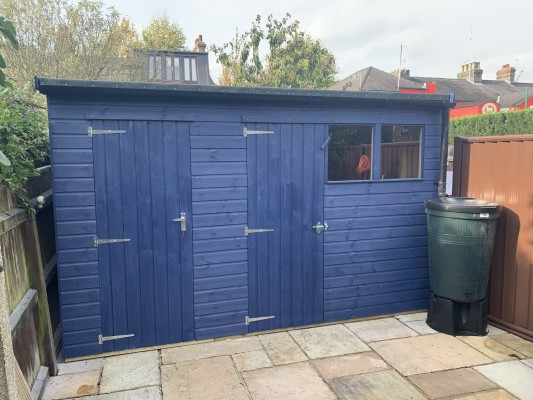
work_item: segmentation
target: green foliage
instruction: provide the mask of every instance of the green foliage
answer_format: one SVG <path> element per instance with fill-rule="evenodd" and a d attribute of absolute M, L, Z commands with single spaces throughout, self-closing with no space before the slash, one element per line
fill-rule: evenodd
<path fill-rule="evenodd" d="M 450 120 L 449 137 L 449 142 L 453 144 L 454 137 L 468 137 L 504 135 L 533 134 L 533 110 L 526 110 L 524 111 L 518 111 L 494 113 L 455 119 Z"/>
<path fill-rule="evenodd" d="M 15 50 L 19 48 L 18 42 L 16 38 L 16 33 L 15 28 L 11 22 L 7 20 L 0 14 L 0 42 L 3 37 L 9 41 Z M 6 63 L 1 53 L 0 55 L 0 87 L 4 87 L 10 85 L 6 81 L 6 77 L 3 69 L 6 68 Z"/>
<path fill-rule="evenodd" d="M 48 163 L 49 151 L 46 114 L 43 106 L 38 103 L 43 98 L 33 95 L 29 95 L 17 90 L 4 89 L 0 93 L 0 150 L 10 161 L 11 166 L 4 166 L 0 174 L 0 185 L 6 187 L 16 195 L 20 203 L 25 204 L 24 186 L 29 177 L 38 175 L 36 168 Z"/>
<path fill-rule="evenodd" d="M 222 63 L 223 69 L 219 84 L 237 86 L 258 86 L 319 89 L 328 87 L 334 83 L 334 77 L 337 71 L 334 56 L 318 40 L 314 40 L 309 34 L 301 31 L 298 21 L 291 21 L 291 16 L 287 13 L 285 17 L 280 20 L 274 19 L 272 15 L 268 16 L 265 26 L 266 30 L 261 26 L 261 15 L 257 16 L 250 30 L 240 35 L 236 34 L 233 41 L 225 44 L 221 47 L 211 46 L 217 57 L 217 62 Z M 263 43 L 269 48 L 263 60 L 260 56 L 260 49 Z"/>
<path fill-rule="evenodd" d="M 148 50 L 163 50 L 172 51 L 183 50 L 185 47 L 186 37 L 181 27 L 177 23 L 171 22 L 168 16 L 164 15 L 154 19 L 150 23 L 142 32 L 143 47 Z"/>
<path fill-rule="evenodd" d="M 9 48 L 4 49 L 9 73 L 20 88 L 32 88 L 34 75 L 62 78 L 93 79 L 132 79 L 131 74 L 145 71 L 138 68 L 133 48 L 138 47 L 139 41 L 138 35 L 133 25 L 128 19 L 124 18 L 112 7 L 106 8 L 100 0 L 0 0 L 0 12 L 12 21 L 17 28 L 17 36 L 20 46 L 19 51 Z"/>

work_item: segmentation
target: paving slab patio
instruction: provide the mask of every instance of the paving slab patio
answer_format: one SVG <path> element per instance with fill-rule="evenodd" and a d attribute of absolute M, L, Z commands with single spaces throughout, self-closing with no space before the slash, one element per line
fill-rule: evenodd
<path fill-rule="evenodd" d="M 462 341 L 496 361 L 506 361 L 524 357 L 523 355 L 512 349 L 495 340 L 490 336 L 486 336 L 482 337 L 478 336 L 462 336 L 464 337 L 457 337 Z"/>
<path fill-rule="evenodd" d="M 517 360 L 515 361 L 511 361 L 498 363 L 476 367 L 475 369 L 514 395 L 523 400 L 529 400 L 533 399 L 533 368 Z"/>
<path fill-rule="evenodd" d="M 493 335 L 482 337 L 454 337 L 435 332 L 425 324 L 426 313 L 416 313 L 373 320 L 340 323 L 332 325 L 193 343 L 176 347 L 64 364 L 59 365 L 59 376 L 50 378 L 43 400 L 163 400 L 186 399 L 195 400 L 332 399 L 420 399 L 507 400 L 516 398 L 533 399 L 533 343 L 499 330 L 492 330 Z"/>
<path fill-rule="evenodd" d="M 102 367 L 103 362 L 103 358 L 94 359 L 74 362 L 66 363 L 58 363 L 58 376 L 63 375 L 70 374 L 74 374 L 84 372 L 100 370 Z"/>
<path fill-rule="evenodd" d="M 408 379 L 419 388 L 431 399 L 436 399 L 473 393 L 498 388 L 496 384 L 478 372 L 470 368 L 459 369 L 446 371 L 442 371 L 412 376 Z"/>
<path fill-rule="evenodd" d="M 390 364 L 403 375 L 405 376 L 466 367 L 483 364 L 492 363 L 491 359 L 454 337 L 442 334 L 435 334 L 371 343 L 370 345 L 384 360 Z"/>
<path fill-rule="evenodd" d="M 382 318 L 384 319 L 369 320 L 344 324 L 344 325 L 365 342 L 370 342 L 407 337 L 417 336 L 417 333 L 395 318 Z"/>
<path fill-rule="evenodd" d="M 353 353 L 357 353 L 371 350 L 371 349 L 358 338 L 347 328 L 343 325 L 334 325 L 290 331 L 290 334 L 307 355 L 311 359 L 331 357 Z"/>
<path fill-rule="evenodd" d="M 404 324 L 421 335 L 433 334 L 438 333 L 438 332 L 429 327 L 424 318 L 424 320 L 405 321 Z"/>
<path fill-rule="evenodd" d="M 384 400 L 396 400 L 401 399 L 422 400 L 426 398 L 420 393 L 406 380 L 393 370 L 384 370 L 370 373 L 339 378 L 332 380 L 330 384 L 336 394 L 343 400 L 377 399 Z"/>
<path fill-rule="evenodd" d="M 68 399 L 82 396 L 95 395 L 97 391 L 98 382 L 100 377 L 100 370 L 95 371 L 91 371 L 74 374 L 70 374 L 59 376 L 49 378 L 43 396 L 43 400 L 57 400 Z"/>
<path fill-rule="evenodd" d="M 290 335 L 286 332 L 268 334 L 259 336 L 260 341 L 266 350 L 272 361 L 276 365 L 281 365 L 305 361 L 309 360 Z"/>
<path fill-rule="evenodd" d="M 104 394 L 135 389 L 150 386 L 160 386 L 159 357 L 158 350 L 137 353 L 124 355 L 113 357 L 109 357 L 104 360 L 102 376 L 100 386 L 100 393 Z"/>
<path fill-rule="evenodd" d="M 102 395 L 79 398 L 81 400 L 162 400 L 162 394 L 159 386 L 155 387 L 152 387 L 132 390 L 115 393 L 104 394 Z"/>
<path fill-rule="evenodd" d="M 236 369 L 230 356 L 222 356 L 206 359 L 192 360 L 179 363 L 161 366 L 162 391 L 164 400 L 184 399 L 191 400 L 221 400 L 225 399 L 238 400 L 248 400 L 248 396 L 243 383 L 240 379 Z"/>
<path fill-rule="evenodd" d="M 238 371 L 243 372 L 272 366 L 272 363 L 264 350 L 258 350 L 258 351 L 235 354 L 232 357 Z"/>
<path fill-rule="evenodd" d="M 519 337 L 511 334 L 499 334 L 490 337 L 493 339 L 512 349 L 528 358 L 533 358 L 533 342 L 530 342 Z"/>
<path fill-rule="evenodd" d="M 260 350 L 262 350 L 262 346 L 257 337 L 244 337 L 242 338 L 237 338 L 213 341 L 211 342 L 176 347 L 161 350 L 162 364 L 171 364 L 179 362 L 229 355 Z"/>
<path fill-rule="evenodd" d="M 328 386 L 319 376 L 308 362 L 300 363 L 279 366 L 258 370 L 243 373 L 243 377 L 251 394 L 252 400 L 270 400 L 274 399 L 295 400 L 333 400 L 337 398 Z"/>
<path fill-rule="evenodd" d="M 312 362 L 326 381 L 336 378 L 346 376 L 377 371 L 390 368 L 375 352 L 366 352 L 362 353 L 354 354 L 314 360 Z"/>
<path fill-rule="evenodd" d="M 515 400 L 516 398 L 507 392 L 501 389 L 495 390 L 484 392 L 474 394 L 457 398 L 457 400 L 511 400 Z"/>

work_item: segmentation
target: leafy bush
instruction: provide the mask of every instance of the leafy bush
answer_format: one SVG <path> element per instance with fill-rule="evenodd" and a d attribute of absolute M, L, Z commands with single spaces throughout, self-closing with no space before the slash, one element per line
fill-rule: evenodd
<path fill-rule="evenodd" d="M 506 135 L 533 134 L 533 110 L 526 110 L 524 111 L 504 112 L 479 115 L 478 116 L 466 117 L 450 120 L 449 138 L 449 142 L 453 144 L 454 137 L 474 137 L 483 136 Z"/>
<path fill-rule="evenodd" d="M 42 99 L 36 95 L 31 95 L 15 90 L 5 89 L 0 92 L 0 151 L 11 161 L 11 166 L 1 165 L 0 185 L 6 187 L 17 196 L 20 203 L 25 204 L 24 186 L 29 177 L 39 175 L 36 168 L 49 163 L 49 150 L 47 126 L 47 120 L 44 106 L 40 105 Z"/>

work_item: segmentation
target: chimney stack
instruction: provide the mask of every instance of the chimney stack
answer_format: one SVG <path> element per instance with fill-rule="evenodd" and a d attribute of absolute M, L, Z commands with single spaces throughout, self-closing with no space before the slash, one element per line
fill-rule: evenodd
<path fill-rule="evenodd" d="M 201 33 L 195 40 L 195 44 L 192 50 L 192 51 L 197 52 L 206 52 L 206 48 L 207 46 L 205 42 L 204 42 Z"/>
<path fill-rule="evenodd" d="M 509 83 L 514 83 L 516 68 L 512 67 L 508 64 L 504 64 L 501 69 L 497 71 L 496 76 L 497 76 L 497 80 L 503 80 Z"/>
<path fill-rule="evenodd" d="M 457 75 L 457 79 L 466 79 L 473 83 L 482 83 L 482 77 L 483 71 L 480 67 L 480 62 L 470 62 L 472 63 L 462 64 L 461 69 Z"/>

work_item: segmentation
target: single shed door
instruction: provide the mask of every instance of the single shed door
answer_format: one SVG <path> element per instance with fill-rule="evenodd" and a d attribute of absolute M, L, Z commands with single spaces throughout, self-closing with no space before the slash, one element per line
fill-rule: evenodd
<path fill-rule="evenodd" d="M 192 254 L 189 123 L 149 121 L 92 121 L 96 203 L 98 251 L 101 295 L 102 331 L 102 351 L 106 352 L 180 342 L 194 339 L 193 320 L 193 295 Z"/>
<path fill-rule="evenodd" d="M 302 124 L 248 124 L 247 129 L 248 211 L 249 308 L 249 331 L 255 331 L 318 323 L 323 321 L 323 248 L 324 178 L 324 151 L 320 148 L 326 138 L 324 125 Z"/>

